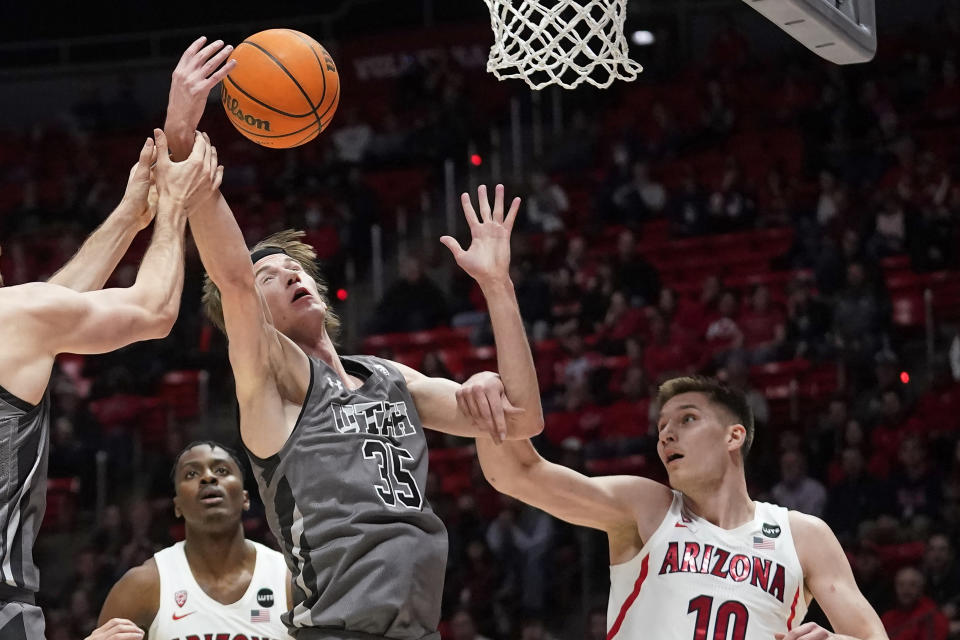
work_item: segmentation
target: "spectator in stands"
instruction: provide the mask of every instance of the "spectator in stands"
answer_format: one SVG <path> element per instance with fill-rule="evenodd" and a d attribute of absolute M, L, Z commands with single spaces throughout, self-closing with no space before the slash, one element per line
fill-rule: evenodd
<path fill-rule="evenodd" d="M 881 257 L 903 253 L 906 247 L 907 237 L 907 217 L 905 213 L 903 203 L 893 196 L 888 196 L 883 201 L 880 209 L 875 216 L 875 228 L 869 243 L 874 253 Z"/>
<path fill-rule="evenodd" d="M 744 184 L 742 170 L 735 158 L 731 157 L 726 160 L 723 176 L 719 188 L 709 196 L 707 213 L 710 219 L 710 225 L 714 233 L 725 233 L 749 228 L 753 225 L 756 217 L 756 211 L 755 202 Z"/>
<path fill-rule="evenodd" d="M 719 315 L 708 324 L 704 337 L 708 350 L 717 359 L 725 357 L 730 351 L 742 349 L 744 336 L 737 322 L 737 311 L 738 303 L 735 292 L 728 290 L 721 294 L 717 309 Z"/>
<path fill-rule="evenodd" d="M 749 367 L 743 356 L 739 354 L 735 354 L 728 358 L 723 369 L 719 370 L 717 374 L 718 379 L 723 380 L 731 386 L 742 391 L 753 413 L 755 423 L 760 426 L 768 425 L 770 418 L 769 404 L 762 391 L 753 386 L 749 378 Z"/>
<path fill-rule="evenodd" d="M 544 611 L 547 592 L 547 557 L 554 534 L 554 519 L 543 511 L 504 496 L 502 510 L 495 520 L 490 523 L 486 536 L 487 543 L 500 566 L 504 567 L 515 587 L 515 594 L 524 612 L 537 613 Z"/>
<path fill-rule="evenodd" d="M 948 206 L 930 204 L 923 207 L 909 242 L 908 248 L 911 259 L 911 268 L 918 272 L 929 272 L 950 268 L 956 265 L 955 240 L 957 236 L 957 223 L 951 210 Z"/>
<path fill-rule="evenodd" d="M 855 262 L 848 265 L 846 287 L 837 295 L 834 306 L 832 332 L 836 346 L 845 357 L 848 363 L 859 366 L 876 351 L 879 343 L 879 333 L 883 324 L 883 307 L 882 302 L 868 282 L 863 264 Z"/>
<path fill-rule="evenodd" d="M 549 233 L 563 230 L 566 226 L 565 217 L 569 211 L 570 205 L 568 196 L 560 184 L 551 180 L 543 171 L 534 171 L 530 177 L 530 191 L 526 203 L 526 224 L 529 229 Z"/>
<path fill-rule="evenodd" d="M 890 489 L 893 499 L 893 514 L 905 523 L 917 516 L 936 517 L 942 498 L 940 481 L 932 468 L 922 439 L 916 435 L 909 435 L 903 438 L 899 448 L 899 466 L 892 476 Z"/>
<path fill-rule="evenodd" d="M 721 141 L 730 134 L 736 121 L 736 115 L 731 105 L 725 85 L 718 79 L 711 79 L 705 84 L 702 98 L 701 115 L 701 132 L 705 142 L 714 143 Z"/>
<path fill-rule="evenodd" d="M 667 204 L 667 192 L 663 185 L 651 177 L 649 165 L 645 162 L 635 162 L 632 167 L 632 179 L 618 188 L 613 194 L 613 202 L 619 211 L 618 220 L 632 228 L 638 227 L 641 222 L 657 216 L 664 210 Z"/>
<path fill-rule="evenodd" d="M 684 170 L 683 178 L 678 191 L 671 199 L 667 212 L 670 223 L 671 234 L 677 237 L 698 236 L 708 233 L 710 229 L 710 224 L 707 212 L 707 204 L 703 186 L 698 182 L 696 172 L 692 167 L 688 166 Z"/>
<path fill-rule="evenodd" d="M 643 351 L 643 367 L 650 380 L 656 384 L 674 374 L 679 375 L 690 371 L 697 357 L 692 351 L 692 347 L 682 340 L 678 340 L 672 329 L 664 320 L 660 313 L 652 310 L 647 317 L 651 335 L 650 342 Z"/>
<path fill-rule="evenodd" d="M 787 306 L 787 313 L 785 342 L 787 354 L 795 358 L 809 358 L 818 359 L 827 354 L 826 334 L 832 322 L 830 308 L 815 294 L 810 279 L 800 277 L 791 282 Z"/>
<path fill-rule="evenodd" d="M 736 322 L 743 334 L 743 346 L 749 354 L 751 364 L 760 364 L 779 359 L 786 334 L 784 313 L 772 304 L 769 289 L 764 285 L 757 285 L 754 289 L 748 306 L 742 310 Z"/>
<path fill-rule="evenodd" d="M 811 462 L 811 471 L 815 477 L 826 478 L 828 465 L 837 459 L 842 448 L 841 444 L 843 439 L 845 425 L 849 417 L 848 403 L 844 397 L 838 395 L 830 399 L 825 410 L 818 415 L 812 431 L 807 438 L 806 449 L 808 458 Z M 828 483 L 833 484 L 833 478 L 828 478 Z"/>
<path fill-rule="evenodd" d="M 934 533 L 928 537 L 922 565 L 922 570 L 924 574 L 927 594 L 946 612 L 950 611 L 948 618 L 957 618 L 958 608 L 960 608 L 960 564 L 957 560 L 954 546 L 949 536 L 944 533 Z"/>
<path fill-rule="evenodd" d="M 610 354 L 623 354 L 625 350 L 625 340 L 639 331 L 643 325 L 646 317 L 642 309 L 630 306 L 624 293 L 616 290 L 609 299 L 609 303 L 604 319 L 594 327 L 595 333 L 599 334 L 602 346 L 602 352 Z"/>
<path fill-rule="evenodd" d="M 450 640 L 489 640 L 489 638 L 478 633 L 476 627 L 473 617 L 468 609 L 461 608 L 454 613 L 450 621 Z"/>
<path fill-rule="evenodd" d="M 946 640 L 948 636 L 948 620 L 939 610 L 935 602 L 924 594 L 924 576 L 917 568 L 907 566 L 897 572 L 895 580 L 896 606 L 882 614 L 881 618 L 891 640 Z"/>
<path fill-rule="evenodd" d="M 805 455 L 798 451 L 786 451 L 781 456 L 780 465 L 781 480 L 773 488 L 771 493 L 776 503 L 787 508 L 818 517 L 823 516 L 827 495 L 823 484 L 807 475 Z"/>
<path fill-rule="evenodd" d="M 625 292 L 631 305 L 638 306 L 653 304 L 657 301 L 661 285 L 660 278 L 656 268 L 638 253 L 634 234 L 628 230 L 623 230 L 617 238 L 617 251 L 613 263 L 614 283 L 617 289 Z"/>
<path fill-rule="evenodd" d="M 428 330 L 445 324 L 449 321 L 447 300 L 442 290 L 427 277 L 419 260 L 413 257 L 407 257 L 401 264 L 401 278 L 393 283 L 386 291 L 378 306 L 375 321 L 376 331 L 381 333 Z"/>
<path fill-rule="evenodd" d="M 850 447 L 842 450 L 840 457 L 840 466 L 841 480 L 829 490 L 824 517 L 842 543 L 850 543 L 855 541 L 858 529 L 862 522 L 874 518 L 880 511 L 880 506 L 888 497 L 881 484 L 867 473 L 863 452 L 857 448 Z"/>

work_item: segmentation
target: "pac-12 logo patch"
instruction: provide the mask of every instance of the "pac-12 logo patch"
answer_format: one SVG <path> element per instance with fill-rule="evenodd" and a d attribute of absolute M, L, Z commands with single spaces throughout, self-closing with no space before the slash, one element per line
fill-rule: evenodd
<path fill-rule="evenodd" d="M 175 601 L 178 607 L 183 607 L 187 600 L 187 590 L 178 590 L 174 595 Z"/>
<path fill-rule="evenodd" d="M 272 590 L 268 588 L 261 588 L 257 593 L 256 599 L 258 604 L 262 607 L 269 607 L 273 606 L 274 602 L 274 595 Z"/>
<path fill-rule="evenodd" d="M 781 533 L 781 527 L 775 524 L 764 523 L 762 526 L 762 531 L 763 535 L 770 538 L 774 538 L 778 537 Z"/>

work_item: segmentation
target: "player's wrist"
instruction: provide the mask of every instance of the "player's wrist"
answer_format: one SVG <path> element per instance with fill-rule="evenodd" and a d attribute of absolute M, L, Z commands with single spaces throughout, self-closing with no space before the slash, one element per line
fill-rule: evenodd
<path fill-rule="evenodd" d="M 477 278 L 477 282 L 485 296 L 495 295 L 507 293 L 512 293 L 514 289 L 512 281 L 509 274 L 498 274 L 494 275 Z"/>

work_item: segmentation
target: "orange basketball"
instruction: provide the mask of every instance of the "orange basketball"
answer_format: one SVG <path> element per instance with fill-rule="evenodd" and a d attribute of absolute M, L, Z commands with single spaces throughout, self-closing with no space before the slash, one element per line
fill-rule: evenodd
<path fill-rule="evenodd" d="M 284 148 L 299 146 L 313 139 L 328 126 L 336 111 L 340 96 L 339 76 L 333 59 L 325 49 L 308 35 L 291 29 L 270 29 L 252 35 L 237 46 L 231 57 L 237 61 L 236 68 L 222 81 L 221 100 L 229 120 L 243 135 L 262 146 Z"/>

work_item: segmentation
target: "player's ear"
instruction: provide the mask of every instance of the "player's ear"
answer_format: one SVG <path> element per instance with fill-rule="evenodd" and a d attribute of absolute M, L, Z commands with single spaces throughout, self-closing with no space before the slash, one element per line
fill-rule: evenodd
<path fill-rule="evenodd" d="M 736 423 L 728 427 L 727 445 L 729 451 L 732 451 L 740 449 L 745 445 L 746 435 L 746 429 L 742 424 Z"/>
<path fill-rule="evenodd" d="M 243 511 L 248 511 L 250 508 L 250 502 L 249 493 L 246 489 L 243 492 Z"/>
<path fill-rule="evenodd" d="M 179 506 L 179 496 L 175 495 L 173 499 L 175 517 L 180 520 L 183 516 Z"/>

